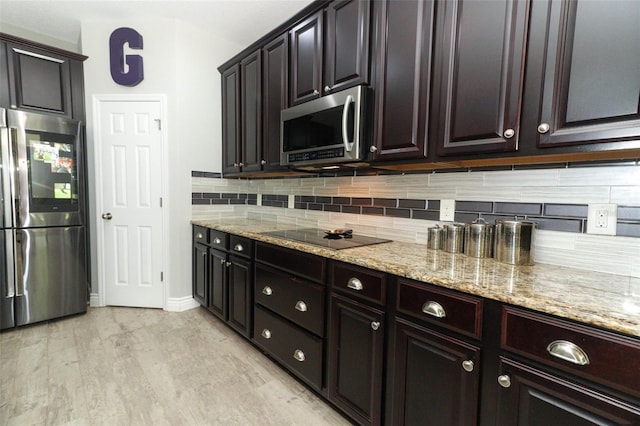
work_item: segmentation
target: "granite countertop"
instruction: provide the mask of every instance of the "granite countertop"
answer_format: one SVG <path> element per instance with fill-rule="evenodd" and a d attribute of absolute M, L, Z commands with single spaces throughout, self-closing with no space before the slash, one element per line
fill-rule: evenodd
<path fill-rule="evenodd" d="M 629 277 L 542 264 L 530 266 L 514 266 L 500 263 L 492 259 L 478 259 L 459 254 L 453 254 L 429 249 L 424 245 L 401 242 L 392 242 L 350 249 L 334 250 L 260 234 L 269 231 L 295 229 L 293 225 L 282 225 L 271 222 L 249 219 L 224 219 L 220 220 L 192 220 L 194 224 L 305 252 L 428 283 L 570 319 L 635 336 L 640 337 L 640 278 Z"/>

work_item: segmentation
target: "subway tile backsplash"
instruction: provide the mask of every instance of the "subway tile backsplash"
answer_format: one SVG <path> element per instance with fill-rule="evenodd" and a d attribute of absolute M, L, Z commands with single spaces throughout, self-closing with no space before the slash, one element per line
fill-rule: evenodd
<path fill-rule="evenodd" d="M 394 235 L 395 240 L 426 243 L 426 230 L 439 220 L 440 199 L 456 199 L 455 221 L 468 222 L 480 218 L 490 222 L 500 219 L 524 219 L 536 221 L 539 228 L 535 261 L 623 275 L 640 275 L 640 165 L 632 163 L 625 165 L 552 169 L 480 171 L 397 174 L 373 176 L 310 177 L 255 180 L 223 179 L 218 173 L 192 172 L 192 209 L 194 218 L 252 217 L 273 219 L 281 223 L 332 228 L 348 226 L 361 233 L 375 236 Z M 589 203 L 618 203 L 617 236 L 586 235 L 587 208 Z"/>

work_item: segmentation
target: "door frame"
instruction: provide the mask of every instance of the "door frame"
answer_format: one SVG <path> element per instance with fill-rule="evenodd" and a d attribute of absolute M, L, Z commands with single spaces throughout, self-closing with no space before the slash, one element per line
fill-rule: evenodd
<path fill-rule="evenodd" d="M 94 171 L 94 182 L 96 190 L 96 195 L 94 205 L 94 209 L 96 227 L 95 231 L 96 241 L 96 276 L 98 280 L 98 295 L 97 306 L 106 307 L 106 284 L 104 254 L 104 229 L 101 225 L 101 220 L 100 216 L 103 211 L 103 196 L 102 161 L 103 157 L 102 152 L 103 147 L 100 129 L 101 107 L 103 103 L 126 102 L 159 102 L 161 126 L 160 132 L 162 153 L 161 168 L 161 196 L 164 204 L 161 209 L 162 223 L 162 237 L 161 252 L 163 279 L 162 283 L 163 295 L 163 310 L 167 310 L 168 284 L 167 279 L 170 275 L 167 249 L 168 229 L 168 221 L 166 213 L 169 203 L 166 178 L 168 171 L 168 151 L 167 96 L 162 94 L 135 94 L 131 95 L 123 94 L 98 94 L 92 96 L 93 114 L 93 138 L 95 158 Z"/>

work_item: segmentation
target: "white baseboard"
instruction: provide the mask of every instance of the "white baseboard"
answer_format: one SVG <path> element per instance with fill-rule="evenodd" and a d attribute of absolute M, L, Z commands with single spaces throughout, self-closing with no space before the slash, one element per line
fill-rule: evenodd
<path fill-rule="evenodd" d="M 99 295 L 98 293 L 91 293 L 90 296 L 89 303 L 90 307 L 102 307 L 104 306 L 100 304 L 100 300 Z"/>
<path fill-rule="evenodd" d="M 175 312 L 180 312 L 199 307 L 201 305 L 191 296 L 186 296 L 179 298 L 169 298 L 166 305 L 165 310 Z"/>

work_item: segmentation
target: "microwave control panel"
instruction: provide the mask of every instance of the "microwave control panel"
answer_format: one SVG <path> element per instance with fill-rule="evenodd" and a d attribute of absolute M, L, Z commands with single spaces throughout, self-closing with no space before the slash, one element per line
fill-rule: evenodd
<path fill-rule="evenodd" d="M 288 163 L 295 163 L 307 161 L 320 160 L 339 158 L 344 157 L 345 152 L 344 148 L 331 148 L 333 149 L 328 149 L 312 151 L 305 152 L 293 153 L 288 154 Z"/>

